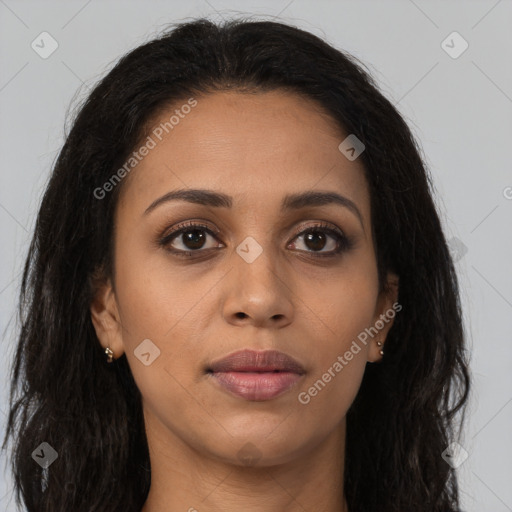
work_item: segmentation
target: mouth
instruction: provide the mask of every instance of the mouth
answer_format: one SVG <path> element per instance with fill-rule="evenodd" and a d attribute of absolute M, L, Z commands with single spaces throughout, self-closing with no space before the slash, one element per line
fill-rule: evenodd
<path fill-rule="evenodd" d="M 301 380 L 306 372 L 300 364 L 288 355 L 281 352 L 272 350 L 261 352 L 250 350 L 241 350 L 211 364 L 206 370 L 212 381 L 222 389 L 232 395 L 253 401 L 263 401 L 273 399 L 287 392 Z"/>
<path fill-rule="evenodd" d="M 275 398 L 283 394 L 289 390 L 301 380 L 302 375 L 295 373 L 284 371 L 275 370 L 270 372 L 209 372 L 215 382 L 219 384 L 221 388 L 236 396 L 253 401 L 263 401 Z"/>

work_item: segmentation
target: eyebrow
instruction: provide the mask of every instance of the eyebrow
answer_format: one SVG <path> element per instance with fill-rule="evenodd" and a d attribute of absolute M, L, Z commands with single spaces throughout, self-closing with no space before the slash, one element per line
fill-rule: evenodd
<path fill-rule="evenodd" d="M 284 197 L 281 206 L 281 212 L 296 210 L 308 207 L 316 207 L 331 204 L 337 204 L 350 210 L 359 220 L 364 230 L 362 215 L 354 202 L 347 198 L 335 192 L 329 191 L 308 191 L 301 193 L 289 194 Z M 143 215 L 147 215 L 161 204 L 172 201 L 183 201 L 212 207 L 231 208 L 233 204 L 233 197 L 220 192 L 203 189 L 181 189 L 169 192 L 153 201 L 145 211 Z"/>

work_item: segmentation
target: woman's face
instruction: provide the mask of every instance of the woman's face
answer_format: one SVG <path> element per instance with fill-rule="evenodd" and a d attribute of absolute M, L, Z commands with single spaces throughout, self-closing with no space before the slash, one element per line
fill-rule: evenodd
<path fill-rule="evenodd" d="M 142 397 L 148 432 L 157 430 L 161 445 L 182 444 L 218 460 L 244 465 L 244 450 L 252 452 L 262 465 L 282 463 L 308 453 L 340 426 L 359 389 L 367 361 L 376 361 L 380 358 L 376 340 L 384 340 L 392 322 L 388 321 L 375 338 L 361 335 L 391 309 L 395 297 L 379 296 L 370 214 L 370 200 L 361 159 L 350 160 L 337 148 L 347 136 L 311 101 L 289 93 L 278 91 L 254 94 L 223 92 L 196 98 L 197 104 L 185 101 L 164 112 L 155 123 L 147 151 L 125 180 L 115 216 L 115 293 L 108 288 L 91 309 L 101 343 L 112 348 L 117 359 L 124 351 Z M 284 351 L 303 367 L 303 374 L 290 377 L 291 386 L 274 396 L 245 387 L 238 395 L 221 386 L 219 376 L 208 372 L 212 362 L 242 349 Z M 194 189 L 222 195 L 223 200 L 213 199 L 206 204 L 180 199 L 156 201 L 173 191 Z M 342 201 L 310 199 L 313 192 L 346 197 Z M 186 231 L 171 237 L 171 231 L 184 227 Z M 261 382 L 262 374 L 251 377 L 255 383 Z"/>

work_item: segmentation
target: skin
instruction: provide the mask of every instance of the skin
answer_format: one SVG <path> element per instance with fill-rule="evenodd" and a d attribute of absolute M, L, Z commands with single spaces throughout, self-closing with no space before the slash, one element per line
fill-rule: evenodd
<path fill-rule="evenodd" d="M 142 512 L 212 511 L 285 512 L 305 511 L 348 512 L 343 489 L 346 414 L 360 387 L 367 362 L 378 363 L 380 356 L 376 340 L 385 341 L 392 319 L 353 358 L 308 404 L 299 403 L 298 394 L 309 389 L 349 348 L 358 335 L 390 310 L 398 295 L 398 278 L 389 273 L 390 293 L 379 293 L 375 251 L 371 234 L 370 197 L 360 158 L 350 162 L 337 148 L 346 135 L 315 102 L 284 91 L 253 94 L 226 91 L 196 98 L 198 103 L 138 165 L 125 180 L 115 216 L 115 284 L 106 278 L 91 306 L 92 319 L 101 345 L 113 349 L 115 359 L 125 354 L 142 395 L 152 474 L 151 490 Z M 275 399 L 254 402 L 230 395 L 217 387 L 205 372 L 208 363 L 242 348 L 281 350 L 298 360 L 307 371 L 297 386 Z M 177 257 L 156 242 L 181 221 L 200 220 L 219 235 L 204 233 L 205 242 L 189 259 Z M 350 199 L 360 211 L 362 221 L 349 209 L 333 203 L 280 213 L 283 196 L 312 190 L 333 191 Z M 223 192 L 233 197 L 232 208 L 206 206 L 179 201 L 164 202 L 145 215 L 150 203 L 177 188 L 200 188 Z M 304 229 L 317 226 L 320 220 L 336 227 L 353 239 L 353 247 L 335 257 L 322 259 L 315 254 L 332 252 L 337 243 L 328 232 L 324 247 L 305 242 Z M 250 235 L 262 247 L 262 254 L 249 264 L 235 250 Z M 159 348 L 161 354 L 146 367 L 133 352 L 147 338 Z M 253 466 L 239 458 L 240 450 L 248 450 L 249 442 L 258 459 Z M 190 249 L 180 234 L 166 248 Z M 175 106 L 156 119 L 155 126 L 169 119 Z"/>

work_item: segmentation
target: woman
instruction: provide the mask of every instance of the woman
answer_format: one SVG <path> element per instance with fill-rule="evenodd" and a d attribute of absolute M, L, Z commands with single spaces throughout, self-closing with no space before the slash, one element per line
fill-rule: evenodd
<path fill-rule="evenodd" d="M 470 385 L 456 275 L 432 196 L 433 187 L 409 128 L 369 75 L 352 58 L 305 31 L 279 23 L 230 21 L 218 26 L 204 19 L 183 24 L 124 56 L 92 92 L 80 110 L 54 168 L 42 202 L 24 273 L 20 301 L 21 328 L 14 366 L 8 429 L 4 444 L 13 437 L 13 470 L 18 500 L 30 511 L 323 511 L 328 512 L 457 511 L 459 506 L 456 474 L 442 454 L 459 432 Z"/>

